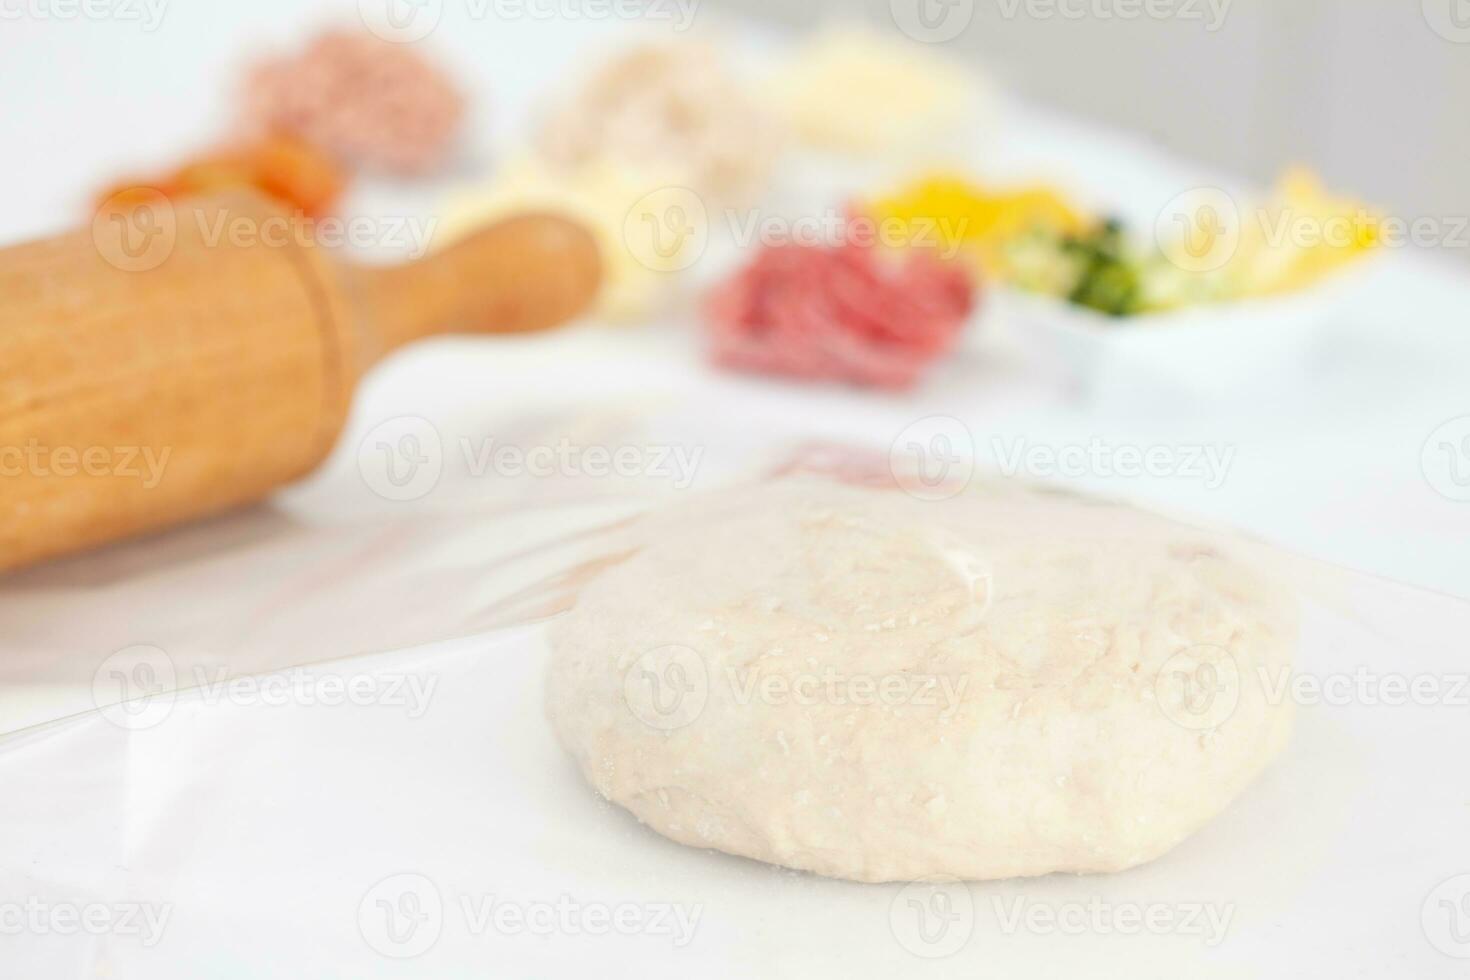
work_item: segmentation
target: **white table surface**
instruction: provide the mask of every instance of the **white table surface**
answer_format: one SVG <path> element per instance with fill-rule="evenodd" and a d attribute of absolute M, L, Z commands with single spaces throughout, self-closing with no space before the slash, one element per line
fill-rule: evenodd
<path fill-rule="evenodd" d="M 885 925 L 892 895 L 684 853 L 589 800 L 540 725 L 532 655 L 500 674 L 484 651 L 530 640 L 459 641 L 401 655 L 393 669 L 429 671 L 447 686 L 417 726 L 372 711 L 248 710 L 180 701 L 165 724 L 131 736 L 95 715 L 26 736 L 0 749 L 0 893 L 58 902 L 135 899 L 169 903 L 177 916 L 160 945 L 144 950 L 127 937 L 0 936 L 0 974 L 23 976 L 380 976 L 567 975 L 574 969 L 671 974 L 820 976 L 952 968 L 908 956 Z M 1237 526 L 1301 554 L 1433 590 L 1470 597 L 1470 505 L 1439 493 L 1420 467 L 1424 441 L 1445 421 L 1470 414 L 1470 278 L 1421 256 L 1387 255 L 1332 323 L 1332 341 L 1296 384 L 1197 407 L 1111 408 L 1079 400 L 1058 367 L 984 335 L 909 395 L 895 396 L 732 376 L 706 368 L 685 317 L 634 330 L 591 324 L 540 338 L 436 341 L 391 361 L 366 379 L 340 450 L 318 476 L 283 495 L 276 509 L 10 581 L 0 594 L 0 732 L 88 707 L 95 668 L 113 649 L 163 638 L 178 661 L 229 655 L 235 674 L 452 635 L 451 625 L 393 615 L 395 592 L 380 582 L 383 623 L 363 615 L 362 590 L 314 619 L 281 597 L 303 585 L 288 538 L 274 551 L 253 539 L 261 523 L 382 529 L 412 513 L 457 513 L 456 482 L 405 509 L 368 493 L 357 462 L 362 437 L 387 418 L 421 415 L 446 435 L 605 432 L 592 438 L 675 442 L 704 451 L 697 486 L 717 484 L 775 446 L 819 438 L 886 449 L 913 421 L 937 414 L 962 420 L 983 463 L 995 464 L 994 438 L 1040 445 L 1230 446 L 1234 463 L 1218 488 L 1193 478 L 1075 478 L 1069 485 Z M 987 915 L 993 895 L 1041 894 L 1052 904 L 1102 894 L 1117 902 L 1222 896 L 1246 911 L 1224 950 L 1204 953 L 1180 937 L 1085 936 L 1072 945 L 1036 935 L 972 941 L 961 962 L 997 975 L 1242 976 L 1461 976 L 1465 967 L 1424 941 L 1419 908 L 1437 882 L 1470 869 L 1463 842 L 1470 790 L 1443 762 L 1465 741 L 1466 711 L 1308 712 L 1287 761 L 1180 856 L 1128 876 L 974 890 Z M 233 71 L 253 43 L 289 43 L 331 7 L 268 0 L 250 5 L 171 4 L 154 32 L 127 21 L 0 21 L 0 142 L 7 199 L 0 240 L 7 243 L 77 223 L 93 188 L 134 167 L 165 166 L 214 129 Z M 698 896 L 711 916 L 686 957 L 644 935 L 611 944 L 583 935 L 558 945 L 446 933 L 422 960 L 377 957 L 353 921 L 366 888 L 396 871 L 426 874 L 446 896 L 513 891 L 524 901 L 565 892 L 602 903 Z M 538 88 L 629 24 L 471 21 L 449 2 L 434 41 L 477 93 L 468 159 L 486 161 L 517 138 Z M 1139 142 L 1034 110 L 1006 109 L 991 141 L 1011 167 L 1033 160 L 1132 213 L 1215 176 L 1159 155 Z M 1457 604 L 1382 588 L 1367 606 L 1425 610 L 1417 626 L 1322 640 L 1312 654 L 1321 670 L 1361 663 L 1446 677 L 1466 670 L 1465 617 Z M 259 609 L 283 608 L 279 630 L 221 637 L 231 564 L 281 579 L 253 596 Z M 533 520 L 475 518 L 487 551 L 597 522 L 571 505 Z M 440 190 L 366 183 L 349 202 L 357 210 L 429 206 Z M 415 568 L 454 583 L 448 536 L 413 552 Z M 596 488 L 609 512 L 659 498 L 669 487 Z M 556 490 L 502 479 L 483 493 L 527 505 Z M 835 956 L 820 944 L 846 937 Z"/>

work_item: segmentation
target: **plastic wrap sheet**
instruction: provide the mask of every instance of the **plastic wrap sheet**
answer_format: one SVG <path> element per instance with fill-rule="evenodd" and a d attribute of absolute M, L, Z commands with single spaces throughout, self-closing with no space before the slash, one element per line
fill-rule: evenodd
<path fill-rule="evenodd" d="M 565 577 L 599 554 L 601 531 L 658 502 L 678 481 L 673 469 L 618 478 L 586 478 L 573 471 L 507 475 L 490 470 L 481 453 L 509 447 L 636 443 L 634 420 L 604 406 L 596 415 L 553 415 L 480 433 L 473 424 L 440 422 L 442 474 L 431 492 L 410 500 L 384 498 L 369 485 L 377 461 L 372 432 L 346 438 L 330 465 L 310 482 L 252 509 L 11 575 L 0 586 L 0 734 L 100 706 L 127 694 L 116 674 L 141 669 L 140 684 L 180 687 L 369 652 L 411 646 L 545 617 L 566 601 Z M 393 430 L 384 437 L 391 443 L 404 434 Z"/>
<path fill-rule="evenodd" d="M 636 513 L 662 499 L 656 488 L 553 481 L 504 496 L 477 490 L 410 519 L 338 515 L 310 525 L 287 504 L 180 534 L 171 540 L 36 572 L 9 587 L 0 611 L 9 645 L 89 641 L 106 650 L 144 620 L 181 675 L 224 665 L 240 689 L 204 682 L 30 727 L 0 741 L 0 909 L 41 918 L 0 938 L 15 976 L 577 976 L 1045 976 L 1140 977 L 1457 976 L 1470 945 L 1459 925 L 1470 869 L 1470 772 L 1457 759 L 1470 734 L 1463 641 L 1470 632 L 1468 604 L 1250 546 L 1304 601 L 1299 675 L 1426 679 L 1428 696 L 1388 703 L 1359 696 L 1303 704 L 1290 748 L 1227 812 L 1163 859 L 1123 874 L 964 884 L 864 885 L 819 878 L 669 843 L 596 796 L 557 747 L 543 717 L 544 619 L 572 598 L 579 576 L 637 546 Z M 762 460 L 760 474 L 816 469 L 841 480 L 891 484 L 885 458 L 812 445 Z M 98 931 L 62 933 L 56 909 L 91 915 Z M 182 610 L 159 597 L 186 582 L 199 601 Z M 47 608 L 80 610 L 61 637 Z"/>

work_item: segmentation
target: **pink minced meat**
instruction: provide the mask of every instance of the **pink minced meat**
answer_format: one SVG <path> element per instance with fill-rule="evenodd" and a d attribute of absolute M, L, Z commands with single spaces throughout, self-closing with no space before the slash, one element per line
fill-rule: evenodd
<path fill-rule="evenodd" d="M 332 29 L 315 36 L 300 53 L 269 58 L 255 65 L 244 82 L 244 129 L 292 133 L 312 143 L 345 163 L 402 176 L 430 174 L 445 164 L 464 113 L 463 98 L 447 74 L 409 45 L 392 43 L 360 31 Z"/>
<path fill-rule="evenodd" d="M 966 270 L 919 251 L 896 257 L 862 245 L 847 243 L 833 247 L 790 244 L 766 246 L 749 266 L 710 293 L 705 310 L 714 361 L 733 368 L 813 379 L 841 380 L 895 390 L 913 385 L 926 367 L 949 351 L 974 306 L 974 288 Z"/>

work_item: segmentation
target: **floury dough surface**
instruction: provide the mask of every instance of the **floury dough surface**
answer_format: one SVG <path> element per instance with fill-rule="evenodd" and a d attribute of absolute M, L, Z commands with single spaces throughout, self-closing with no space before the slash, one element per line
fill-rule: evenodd
<path fill-rule="evenodd" d="M 640 523 L 640 550 L 593 581 L 553 632 L 547 710 L 560 738 L 597 791 L 675 841 L 862 882 L 943 877 L 975 879 L 1124 869 L 1159 857 L 1220 812 L 1283 747 L 1290 727 L 1290 699 L 1270 702 L 1265 693 L 1289 666 L 1296 636 L 1295 601 L 1225 553 L 1227 545 L 1195 529 L 1127 508 L 1000 483 L 973 488 L 942 502 L 804 477 L 708 496 Z"/>

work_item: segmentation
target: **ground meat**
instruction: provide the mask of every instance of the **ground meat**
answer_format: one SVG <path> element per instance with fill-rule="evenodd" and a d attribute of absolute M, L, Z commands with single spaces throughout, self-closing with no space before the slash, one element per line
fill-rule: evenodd
<path fill-rule="evenodd" d="M 247 129 L 293 133 L 320 147 L 344 162 L 401 175 L 416 175 L 434 170 L 444 162 L 463 114 L 463 101 L 455 86 L 440 70 L 407 45 L 391 43 L 366 34 L 335 30 L 318 35 L 300 54 L 272 58 L 258 64 L 247 76 L 244 94 L 244 116 Z"/>

